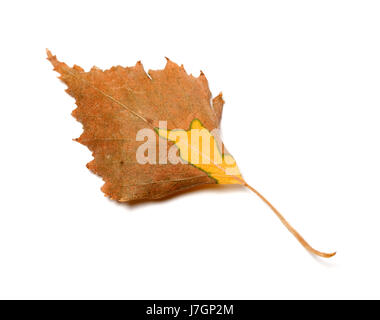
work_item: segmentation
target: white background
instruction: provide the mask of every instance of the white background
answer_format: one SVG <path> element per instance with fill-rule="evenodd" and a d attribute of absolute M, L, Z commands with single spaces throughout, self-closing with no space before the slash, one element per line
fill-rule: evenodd
<path fill-rule="evenodd" d="M 379 126 L 380 104 L 380 1 L 69 1 L 3 1 L 0 5 L 1 48 L 0 55 L 1 112 L 0 293 L 0 298 L 105 298 L 126 299 L 155 298 L 241 299 L 268 298 L 380 298 L 380 173 Z M 319 250 L 339 252 L 336 257 L 327 261 L 310 256 L 281 224 L 267 206 L 247 189 L 222 187 L 192 192 L 160 202 L 150 202 L 132 206 L 107 200 L 100 191 L 102 181 L 86 169 L 85 164 L 91 160 L 90 151 L 71 140 L 81 135 L 81 125 L 70 116 L 74 102 L 46 59 L 45 47 L 70 65 L 77 64 L 88 70 L 93 64 L 105 69 L 115 65 L 131 66 L 141 59 L 146 69 L 161 69 L 167 56 L 195 75 L 201 70 L 205 72 L 214 96 L 223 90 L 225 104 L 222 127 L 225 144 L 236 160 L 246 180 L 269 198 L 308 241 Z"/>

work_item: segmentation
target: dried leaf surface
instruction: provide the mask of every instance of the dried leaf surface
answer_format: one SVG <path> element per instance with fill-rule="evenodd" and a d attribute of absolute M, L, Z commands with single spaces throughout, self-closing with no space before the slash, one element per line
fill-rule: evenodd
<path fill-rule="evenodd" d="M 157 129 L 160 121 L 167 121 L 167 129 L 172 130 L 180 128 L 186 130 L 196 118 L 209 133 L 219 127 L 224 102 L 221 94 L 212 99 L 207 80 L 202 71 L 199 77 L 188 75 L 184 68 L 167 59 L 165 69 L 145 72 L 140 61 L 133 67 L 126 68 L 119 66 L 103 71 L 94 66 L 88 73 L 75 64 L 72 68 L 60 61 L 48 51 L 48 59 L 60 75 L 60 79 L 68 86 L 66 91 L 75 98 L 77 107 L 72 114 L 83 126 L 84 131 L 77 141 L 91 149 L 94 159 L 86 165 L 91 171 L 101 176 L 105 182 L 101 190 L 109 197 L 119 201 L 161 198 L 182 190 L 205 184 L 226 183 L 243 183 L 231 178 L 227 180 L 222 177 L 226 168 L 225 164 L 218 165 L 210 173 L 206 169 L 192 164 L 190 159 L 185 159 L 188 163 L 141 164 L 136 161 L 136 152 L 142 141 L 136 141 L 136 135 L 139 130 L 148 128 Z M 168 140 L 167 149 L 175 142 Z M 159 151 L 159 138 L 156 146 Z M 234 162 L 228 166 L 236 167 Z M 192 148 L 201 148 L 193 144 Z M 213 175 L 217 168 L 218 174 Z M 224 150 L 222 143 L 219 147 Z M 214 137 L 219 141 L 220 137 Z"/>

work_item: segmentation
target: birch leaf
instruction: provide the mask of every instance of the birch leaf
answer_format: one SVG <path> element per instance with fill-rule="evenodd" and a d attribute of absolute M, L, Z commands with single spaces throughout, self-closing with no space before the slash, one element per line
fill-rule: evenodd
<path fill-rule="evenodd" d="M 67 85 L 67 93 L 75 98 L 77 107 L 71 114 L 83 125 L 83 132 L 76 141 L 88 147 L 92 152 L 93 160 L 86 165 L 92 172 L 102 177 L 105 183 L 102 187 L 104 194 L 110 198 L 122 202 L 138 200 L 163 198 L 175 193 L 201 185 L 212 184 L 239 184 L 248 188 L 259 196 L 273 211 L 287 228 L 308 251 L 323 257 L 329 257 L 336 255 L 316 251 L 297 233 L 270 202 L 244 180 L 232 155 L 227 152 L 220 138 L 219 129 L 224 102 L 221 94 L 212 98 L 205 75 L 201 72 L 198 78 L 187 74 L 183 66 L 179 66 L 168 59 L 164 70 L 150 70 L 146 73 L 140 61 L 133 67 L 116 66 L 104 71 L 94 66 L 88 73 L 75 64 L 72 68 L 60 61 L 47 50 L 47 58 L 60 75 L 60 79 Z"/>

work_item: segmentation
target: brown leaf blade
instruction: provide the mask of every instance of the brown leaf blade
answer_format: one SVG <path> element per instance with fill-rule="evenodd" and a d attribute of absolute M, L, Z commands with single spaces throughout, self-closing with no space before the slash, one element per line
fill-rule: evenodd
<path fill-rule="evenodd" d="M 160 120 L 167 120 L 169 128 L 186 128 L 195 116 L 211 130 L 218 127 L 220 118 L 214 111 L 210 103 L 211 94 L 205 77 L 202 73 L 198 78 L 188 75 L 183 68 L 168 60 L 164 70 L 149 71 L 148 77 L 139 61 L 134 67 L 124 68 L 119 66 L 103 71 L 94 67 L 88 72 L 77 66 L 71 68 L 47 51 L 48 59 L 60 75 L 60 79 L 68 86 L 66 91 L 75 98 L 77 107 L 72 114 L 83 126 L 83 134 L 76 140 L 90 149 L 95 159 L 86 165 L 93 172 L 101 176 L 105 182 L 101 190 L 112 199 L 124 201 L 161 198 L 186 189 L 205 184 L 215 184 L 216 181 L 203 172 L 190 165 L 166 163 L 168 164 L 142 165 L 136 163 L 136 150 L 142 142 L 136 141 L 136 133 L 141 129 L 158 127 Z M 221 102 L 216 102 L 219 108 Z"/>

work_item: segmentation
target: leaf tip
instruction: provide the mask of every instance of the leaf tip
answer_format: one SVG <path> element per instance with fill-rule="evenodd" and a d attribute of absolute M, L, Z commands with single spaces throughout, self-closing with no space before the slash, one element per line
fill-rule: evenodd
<path fill-rule="evenodd" d="M 52 54 L 50 50 L 46 48 L 47 59 L 53 66 L 55 71 L 56 66 L 58 65 L 59 61 L 58 61 L 56 56 Z"/>
<path fill-rule="evenodd" d="M 46 53 L 47 57 L 46 59 L 50 61 L 51 63 L 52 61 L 52 60 L 56 59 L 56 58 L 47 47 L 46 49 Z"/>

